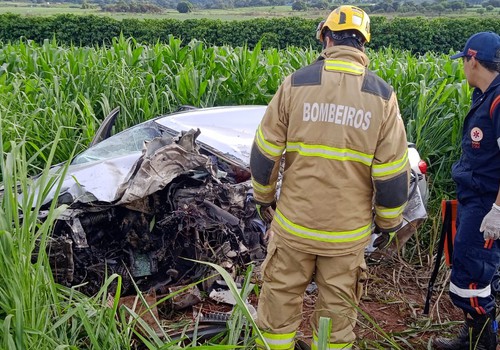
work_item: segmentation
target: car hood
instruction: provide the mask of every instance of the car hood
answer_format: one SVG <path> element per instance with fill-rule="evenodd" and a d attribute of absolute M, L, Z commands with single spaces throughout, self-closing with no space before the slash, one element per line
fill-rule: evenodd
<path fill-rule="evenodd" d="M 225 155 L 233 159 L 242 166 L 248 167 L 250 159 L 250 152 L 257 127 L 261 120 L 266 110 L 266 106 L 246 106 L 242 107 L 217 107 L 206 110 L 172 115 L 165 118 L 159 118 L 156 122 L 163 126 L 179 132 L 183 130 L 199 129 L 201 133 L 197 140 L 212 151 Z"/>
<path fill-rule="evenodd" d="M 199 153 L 195 142 L 199 132 L 193 129 L 176 138 L 166 134 L 145 143 L 142 152 L 134 152 L 128 155 L 104 160 L 69 166 L 60 190 L 59 200 L 62 204 L 100 202 L 112 203 L 118 205 L 127 204 L 143 198 L 163 188 L 176 177 L 183 173 L 200 166 L 208 169 L 212 167 L 209 158 Z M 54 198 L 55 188 L 51 189 L 43 204 L 47 204 Z M 52 168 L 52 175 L 57 176 L 62 173 L 63 165 Z"/>
<path fill-rule="evenodd" d="M 118 199 L 117 190 L 120 184 L 124 183 L 127 179 L 133 166 L 141 156 L 141 152 L 136 152 L 125 156 L 109 159 L 102 161 L 73 165 L 69 165 L 59 193 L 62 203 L 69 204 L 73 202 L 88 203 L 98 201 L 113 203 Z M 46 204 L 53 200 L 56 188 L 52 188 L 42 203 Z M 59 165 L 51 169 L 53 174 L 59 173 L 62 169 L 63 165 Z"/>
<path fill-rule="evenodd" d="M 132 192 L 136 192 L 132 198 L 139 198 L 140 188 L 158 188 L 157 184 L 152 187 L 152 182 L 164 182 L 161 180 L 137 171 L 137 165 L 142 164 L 146 154 L 172 152 L 167 148 L 163 148 L 150 144 L 145 146 L 142 152 L 132 152 L 124 156 L 80 164 L 70 164 L 59 194 L 60 202 L 69 204 L 74 202 L 87 203 L 99 201 L 108 203 L 123 204 L 133 199 L 125 194 Z M 160 125 L 178 133 L 185 131 L 199 129 L 201 133 L 194 137 L 203 148 L 223 158 L 234 165 L 244 168 L 248 168 L 251 148 L 256 129 L 265 111 L 266 106 L 245 106 L 243 107 L 218 107 L 207 109 L 190 111 L 156 118 L 154 122 Z M 44 199 L 45 205 L 54 199 L 55 188 Z M 53 173 L 59 172 L 63 166 L 57 166 L 52 169 Z M 190 161 L 179 157 L 179 162 Z M 133 182 L 135 187 L 127 189 Z M 151 194 L 146 191 L 142 195 Z"/>

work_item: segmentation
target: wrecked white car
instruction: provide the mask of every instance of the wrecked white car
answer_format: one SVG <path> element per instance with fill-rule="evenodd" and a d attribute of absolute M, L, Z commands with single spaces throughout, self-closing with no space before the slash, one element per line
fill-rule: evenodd
<path fill-rule="evenodd" d="M 193 260 L 210 261 L 221 265 L 235 273 L 248 262 L 260 262 L 265 256 L 265 226 L 258 218 L 253 201 L 249 169 L 250 151 L 256 129 L 265 111 L 266 106 L 198 108 L 187 107 L 178 112 L 150 120 L 110 137 L 110 130 L 119 111 L 114 111 L 105 121 L 88 149 L 75 157 L 70 164 L 57 201 L 70 206 L 55 224 L 50 250 L 51 263 L 57 282 L 67 285 L 80 285 L 83 292 L 93 295 L 100 287 L 104 279 L 112 273 L 120 274 L 123 279 L 123 294 L 135 292 L 132 278 L 141 290 L 165 291 L 168 287 L 203 280 L 211 273 L 206 265 L 196 264 Z M 410 202 L 405 213 L 406 225 L 401 229 L 400 244 L 406 242 L 426 216 L 425 207 L 427 192 L 424 164 L 413 145 L 408 146 L 413 175 Z M 204 289 L 209 289 L 214 280 L 208 279 L 204 282 Z M 45 199 L 47 205 L 55 198 L 52 192 Z M 367 254 L 374 250 L 368 246 Z"/>

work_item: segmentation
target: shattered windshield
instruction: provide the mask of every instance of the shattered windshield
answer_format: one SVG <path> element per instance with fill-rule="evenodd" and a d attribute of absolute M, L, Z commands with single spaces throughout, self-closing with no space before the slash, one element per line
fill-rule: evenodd
<path fill-rule="evenodd" d="M 161 130 L 155 128 L 150 124 L 146 125 L 139 125 L 131 128 L 104 140 L 75 157 L 71 164 L 81 164 L 94 161 L 104 160 L 142 151 L 144 141 L 148 141 L 162 134 Z"/>

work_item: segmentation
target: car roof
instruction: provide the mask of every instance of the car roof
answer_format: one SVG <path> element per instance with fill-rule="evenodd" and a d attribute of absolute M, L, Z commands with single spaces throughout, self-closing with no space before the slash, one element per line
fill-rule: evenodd
<path fill-rule="evenodd" d="M 251 148 L 256 130 L 266 110 L 266 106 L 257 105 L 259 106 L 240 106 L 218 107 L 195 109 L 156 118 L 154 122 L 178 132 L 185 131 L 192 129 L 200 129 L 201 133 L 197 139 L 198 141 L 223 154 L 228 155 L 241 161 L 244 165 L 248 166 L 250 157 Z"/>

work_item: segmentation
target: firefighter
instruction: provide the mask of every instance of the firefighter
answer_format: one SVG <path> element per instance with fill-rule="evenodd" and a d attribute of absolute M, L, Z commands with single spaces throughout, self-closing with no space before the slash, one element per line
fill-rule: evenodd
<path fill-rule="evenodd" d="M 457 185 L 456 190 L 458 202 L 457 210 L 456 231 L 452 260 L 452 268 L 449 291 L 453 304 L 464 311 L 465 321 L 455 339 L 438 338 L 433 341 L 435 349 L 470 349 L 495 350 L 497 343 L 497 324 L 495 319 L 495 286 L 499 284 L 496 275 L 500 261 L 500 196 L 499 188 L 500 176 L 500 36 L 492 32 L 482 32 L 469 37 L 463 51 L 450 58 L 462 58 L 464 72 L 469 85 L 475 88 L 472 97 L 472 105 L 464 121 L 461 146 L 462 152 L 460 159 L 453 165 L 452 176 Z"/>
<path fill-rule="evenodd" d="M 364 11 L 354 6 L 339 6 L 317 28 L 317 38 L 323 43 L 323 50 L 318 60 L 286 77 L 270 102 L 256 133 L 251 153 L 250 167 L 257 209 L 263 215 L 275 206 L 275 212 L 270 227 L 272 232 L 265 261 L 262 266 L 263 283 L 259 299 L 257 323 L 270 349 L 294 349 L 296 331 L 302 320 L 303 293 L 313 279 L 318 287 L 318 296 L 311 322 L 313 332 L 312 349 L 317 348 L 319 318 L 324 316 L 333 320 L 329 343 L 329 349 L 351 349 L 355 338 L 353 330 L 357 315 L 356 307 L 362 293 L 362 281 L 366 274 L 364 251 L 372 232 L 373 220 L 377 230 L 382 233 L 374 245 L 387 246 L 402 223 L 402 212 L 407 201 L 409 181 L 409 168 L 405 128 L 400 113 L 396 96 L 391 86 L 367 69 L 369 61 L 364 51 L 365 43 L 370 42 L 370 19 Z M 275 195 L 282 162 L 282 179 L 279 196 Z M 265 344 L 257 338 L 257 346 L 264 348 Z"/>

